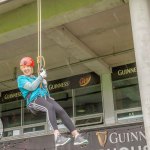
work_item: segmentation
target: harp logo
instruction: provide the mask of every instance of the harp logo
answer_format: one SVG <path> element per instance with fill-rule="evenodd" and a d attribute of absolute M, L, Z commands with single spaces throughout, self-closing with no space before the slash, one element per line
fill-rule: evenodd
<path fill-rule="evenodd" d="M 100 145 L 103 147 L 105 147 L 105 145 L 107 141 L 108 132 L 106 131 L 102 131 L 104 132 L 96 132 L 97 137 Z"/>
<path fill-rule="evenodd" d="M 83 77 L 79 80 L 80 87 L 81 86 L 85 86 L 89 84 L 91 80 L 91 75 Z"/>

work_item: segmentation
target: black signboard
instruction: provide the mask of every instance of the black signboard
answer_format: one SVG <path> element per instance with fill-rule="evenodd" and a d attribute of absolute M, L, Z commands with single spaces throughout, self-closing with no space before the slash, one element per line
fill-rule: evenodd
<path fill-rule="evenodd" d="M 80 88 L 93 85 L 101 83 L 100 82 L 100 77 L 96 74 L 93 72 L 89 72 L 91 73 L 79 74 L 81 75 L 72 76 L 70 77 L 57 80 L 51 81 L 48 82 L 48 89 L 50 92 L 51 93 L 62 91 L 64 91 L 68 89 L 71 89 Z M 9 102 L 23 99 L 23 98 L 20 91 L 18 90 L 20 89 L 15 89 L 13 90 L 2 92 L 2 96 L 0 100 L 0 103 L 5 103 Z"/>
<path fill-rule="evenodd" d="M 92 145 L 99 145 L 99 149 L 102 150 L 147 150 L 147 146 L 145 134 L 144 127 L 143 125 L 134 125 L 130 124 L 130 125 L 120 127 L 116 127 L 105 129 L 100 129 L 100 130 L 96 132 L 97 140 L 93 143 L 96 143 Z M 95 150 L 97 150 L 98 146 L 96 149 L 96 147 L 92 149 Z"/>
<path fill-rule="evenodd" d="M 113 82 L 114 80 L 118 80 L 127 78 L 136 77 L 137 76 L 137 72 L 136 65 L 135 63 L 131 63 L 131 64 L 122 65 L 122 66 L 113 67 L 112 70 L 112 78 Z"/>
<path fill-rule="evenodd" d="M 20 93 L 19 89 L 15 89 L 13 90 L 2 92 L 0 103 L 5 103 L 14 101 L 23 99 L 21 92 Z"/>
<path fill-rule="evenodd" d="M 116 127 L 101 129 L 103 128 L 96 129 L 93 131 L 85 131 L 81 134 L 88 139 L 89 143 L 88 145 L 79 146 L 75 145 L 73 145 L 73 140 L 67 144 L 63 145 L 65 146 L 58 147 L 59 150 L 148 150 L 147 146 L 144 128 L 143 125 L 138 124 L 140 125 L 132 125 Z M 6 149 L 17 150 L 21 149 L 32 150 L 56 150 L 55 146 L 54 137 L 53 135 L 48 135 L 46 136 L 41 136 L 17 140 L 13 140 L 8 142 L 4 142 L 5 147 Z M 65 136 L 69 136 L 71 135 L 67 135 Z"/>
<path fill-rule="evenodd" d="M 89 73 L 79 75 L 73 76 L 72 76 L 68 78 L 65 78 L 61 79 L 48 82 L 48 88 L 51 94 L 52 93 L 62 91 L 69 89 L 73 89 L 89 86 L 97 84 L 101 83 L 100 82 L 100 77 L 96 74 L 93 72 Z"/>

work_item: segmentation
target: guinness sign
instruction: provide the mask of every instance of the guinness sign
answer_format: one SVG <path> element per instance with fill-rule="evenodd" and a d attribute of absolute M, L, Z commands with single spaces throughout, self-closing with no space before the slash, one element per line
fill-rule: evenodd
<path fill-rule="evenodd" d="M 1 103 L 5 103 L 9 102 L 23 99 L 21 92 L 20 93 L 19 89 L 14 89 L 16 90 L 13 90 L 2 92 L 2 96 L 0 101 Z"/>
<path fill-rule="evenodd" d="M 104 129 L 104 131 L 97 131 L 95 136 L 97 136 L 97 142 L 98 140 L 100 150 L 147 150 L 146 139 L 143 125 L 138 125 L 130 126 L 130 125 L 128 126 L 120 127 Z"/>
<path fill-rule="evenodd" d="M 83 87 L 89 84 L 91 80 L 91 75 L 85 77 L 83 77 L 79 80 L 80 86 Z"/>
<path fill-rule="evenodd" d="M 112 70 L 112 79 L 113 81 L 116 80 L 128 78 L 132 77 L 136 77 L 137 75 L 137 71 L 136 64 L 135 63 L 131 63 L 131 64 L 122 65 L 122 66 L 113 67 Z"/>
<path fill-rule="evenodd" d="M 82 145 L 77 146 L 73 145 L 73 142 L 69 142 L 69 143 L 61 147 L 61 150 L 109 150 L 148 150 L 148 148 L 146 142 L 145 134 L 143 126 L 143 125 L 138 124 L 140 125 L 133 125 L 119 126 L 107 128 L 93 130 L 83 131 L 82 134 L 85 138 L 87 138 L 89 142 L 90 143 L 85 146 L 80 146 Z M 35 150 L 37 149 L 42 150 L 46 150 L 50 149 L 51 150 L 55 150 L 55 144 L 53 135 L 49 135 L 45 136 L 39 136 L 30 138 L 26 140 L 22 139 L 14 141 L 14 140 L 9 141 L 9 145 L 10 146 L 5 148 L 8 149 L 11 147 L 11 150 L 15 150 L 20 148 L 25 149 L 31 149 Z M 6 140 L 5 145 L 7 145 L 8 143 Z M 14 148 L 14 143 L 16 143 L 15 147 Z"/>
<path fill-rule="evenodd" d="M 83 74 L 82 74 L 74 76 L 72 76 L 70 77 L 57 80 L 51 81 L 48 82 L 48 88 L 51 94 L 52 93 L 62 91 L 69 90 L 67 89 L 72 89 L 84 87 L 98 84 L 100 83 L 100 78 L 96 73 L 92 72 L 89 73 Z"/>
<path fill-rule="evenodd" d="M 107 133 L 109 132 L 106 131 L 102 131 L 104 132 L 96 132 L 96 134 L 98 138 L 99 143 L 102 147 L 106 147 L 105 146 L 107 139 L 107 135 L 108 137 Z"/>
<path fill-rule="evenodd" d="M 79 88 L 93 85 L 101 83 L 100 82 L 100 78 L 96 73 L 92 72 L 88 73 L 82 74 L 79 75 L 73 76 L 70 77 L 57 80 L 51 81 L 48 82 L 48 89 L 50 92 L 51 93 L 62 91 L 66 91 L 64 90 Z M 14 90 L 2 92 L 2 96 L 0 100 L 1 103 L 5 103 L 9 102 L 23 99 L 21 92 L 20 93 L 19 89 L 14 89 Z"/>

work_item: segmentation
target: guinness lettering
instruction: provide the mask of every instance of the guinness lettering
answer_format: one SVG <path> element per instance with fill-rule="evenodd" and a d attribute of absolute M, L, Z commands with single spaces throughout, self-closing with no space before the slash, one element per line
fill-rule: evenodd
<path fill-rule="evenodd" d="M 54 84 L 50 84 L 48 88 L 50 89 L 48 90 L 52 90 L 60 88 L 68 87 L 70 85 L 70 81 L 65 82 Z"/>
<path fill-rule="evenodd" d="M 96 74 L 94 72 L 90 72 L 90 73 L 81 74 L 81 75 L 72 76 L 70 77 L 57 80 L 51 81 L 48 82 L 48 88 L 51 94 L 52 93 L 58 92 L 60 91 L 64 91 L 70 89 L 74 89 L 83 87 L 88 86 L 95 85 L 100 83 L 100 77 Z"/>
<path fill-rule="evenodd" d="M 125 133 L 119 133 L 119 134 L 115 132 L 110 134 L 109 139 L 111 143 L 120 143 L 129 142 L 138 141 L 142 141 L 143 139 L 146 140 L 146 138 L 144 134 L 140 131 L 141 132 L 134 132 L 136 133 L 131 132 Z"/>
<path fill-rule="evenodd" d="M 122 70 L 118 70 L 118 76 L 121 76 L 129 74 L 136 73 L 137 71 L 135 66 L 134 68 L 130 68 Z"/>
<path fill-rule="evenodd" d="M 15 89 L 13 90 L 2 92 L 2 97 L 1 95 L 0 103 L 5 103 L 13 101 L 15 101 L 23 99 L 21 92 L 20 93 L 19 89 Z"/>
<path fill-rule="evenodd" d="M 145 146 L 139 146 L 136 148 L 133 146 L 129 147 L 131 148 L 125 147 L 117 148 L 113 148 L 109 149 L 111 148 L 103 149 L 98 149 L 101 150 L 148 150 L 148 148 L 145 144 Z"/>
<path fill-rule="evenodd" d="M 122 65 L 122 66 L 113 67 L 112 70 L 112 79 L 113 81 L 116 80 L 128 78 L 135 77 L 137 76 L 137 71 L 136 64 L 135 63 L 131 63 L 131 64 Z"/>
<path fill-rule="evenodd" d="M 147 150 L 146 138 L 145 134 L 144 129 L 142 126 L 138 126 L 138 125 L 136 126 L 132 126 L 130 129 L 130 126 L 126 127 L 122 127 L 114 129 L 103 129 L 105 130 L 101 133 L 107 132 L 107 136 L 104 136 L 101 138 L 97 136 L 97 142 L 99 143 L 100 149 L 98 150 Z M 100 132 L 96 132 L 96 135 L 99 135 Z M 106 138 L 108 139 L 105 139 Z"/>
<path fill-rule="evenodd" d="M 17 98 L 21 96 L 22 95 L 21 92 L 16 92 L 18 93 L 6 94 L 4 97 L 4 99 L 8 100 L 7 99 Z"/>

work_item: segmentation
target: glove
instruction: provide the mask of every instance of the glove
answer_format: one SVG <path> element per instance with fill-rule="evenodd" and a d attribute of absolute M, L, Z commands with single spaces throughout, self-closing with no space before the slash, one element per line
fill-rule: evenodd
<path fill-rule="evenodd" d="M 45 69 L 41 69 L 40 75 L 43 79 L 47 77 L 47 74 Z"/>

